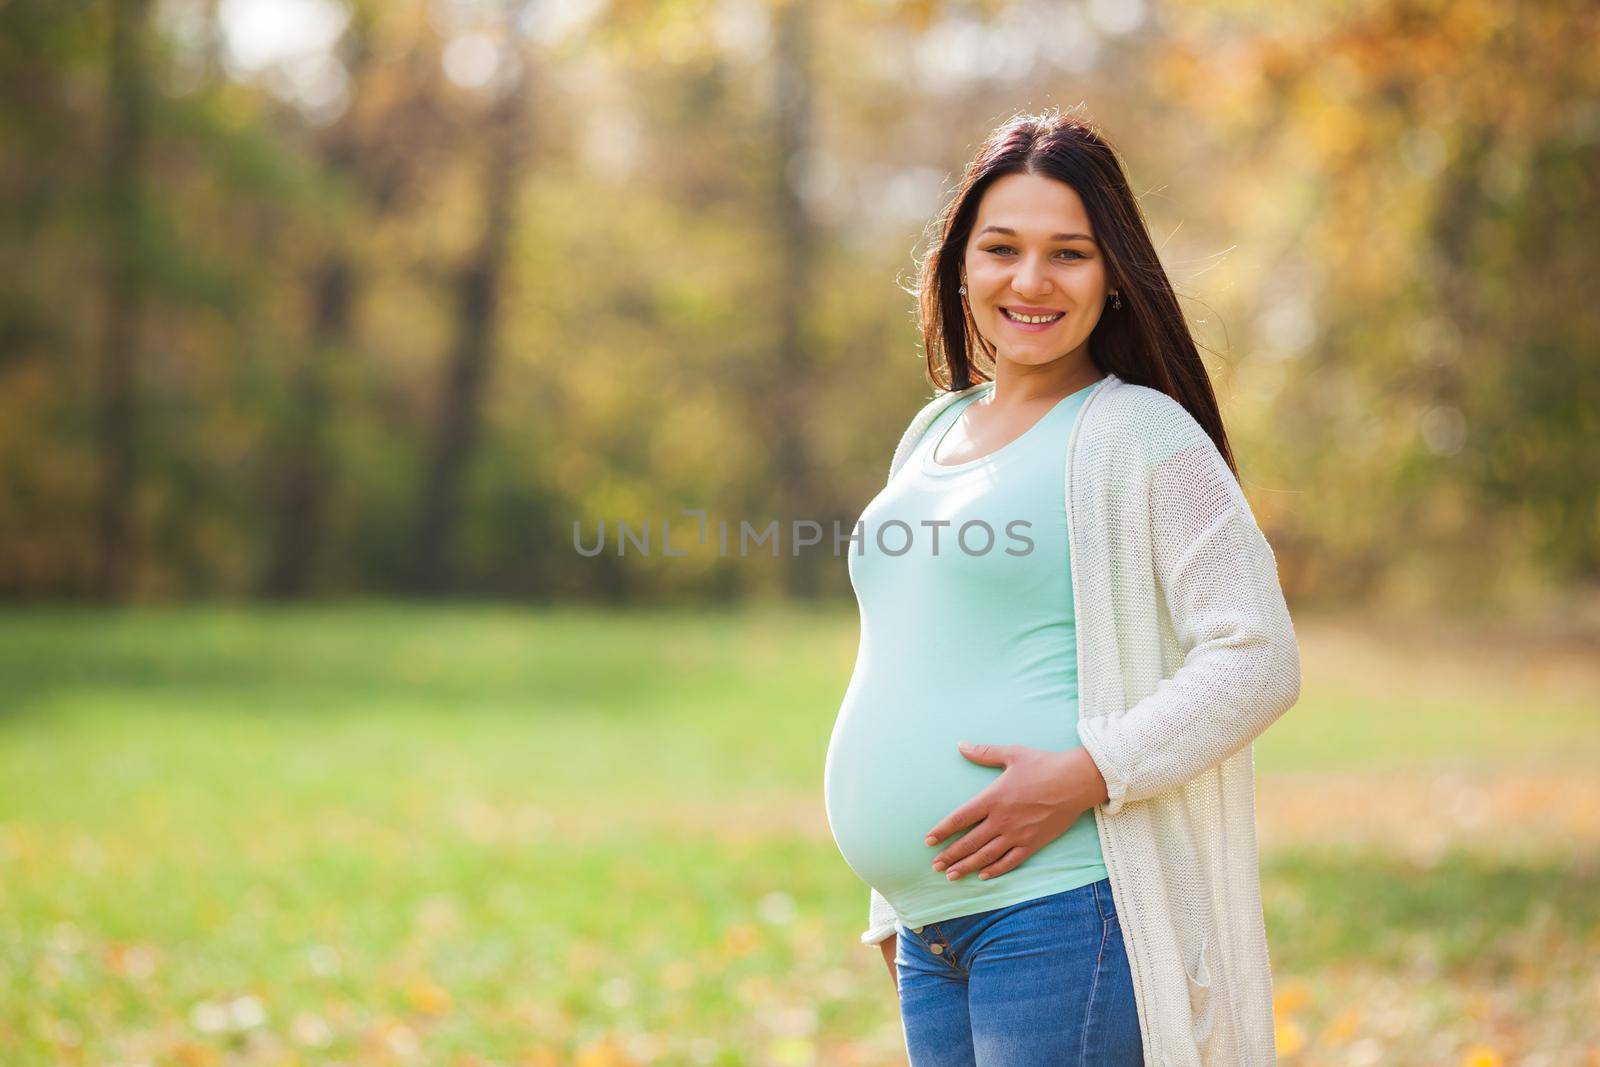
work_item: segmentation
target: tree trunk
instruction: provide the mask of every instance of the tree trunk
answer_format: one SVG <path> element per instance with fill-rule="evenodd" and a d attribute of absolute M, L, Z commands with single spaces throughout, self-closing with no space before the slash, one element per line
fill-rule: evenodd
<path fill-rule="evenodd" d="M 141 340 L 142 283 L 140 273 L 141 185 L 145 148 L 145 73 L 142 49 L 147 11 L 147 0 L 115 0 L 111 7 L 107 95 L 108 124 L 105 160 L 106 236 L 103 288 L 104 308 L 95 421 L 99 471 L 97 510 L 97 554 L 96 593 L 105 600 L 119 600 L 128 595 L 135 554 L 133 513 L 136 467 L 136 376 Z"/>
<path fill-rule="evenodd" d="M 311 588 L 323 536 L 330 459 L 325 430 L 330 408 L 328 366 L 350 346 L 354 282 L 353 269 L 343 250 L 329 252 L 313 275 L 312 304 L 313 338 L 296 375 L 291 394 L 289 413 L 282 426 L 284 437 L 275 493 L 278 526 L 271 561 L 262 580 L 262 594 L 274 598 L 303 597 Z"/>
<path fill-rule="evenodd" d="M 456 340 L 443 374 L 440 402 L 419 515 L 415 585 L 420 593 L 440 594 L 453 585 L 453 549 L 464 497 L 464 485 L 480 429 L 483 386 L 491 371 L 500 310 L 499 295 L 514 218 L 514 208 L 526 132 L 526 95 L 528 79 L 524 73 L 487 111 L 488 157 L 482 178 L 483 230 L 472 255 L 458 272 L 453 286 L 457 313 Z M 514 31 L 507 29 L 506 41 L 514 40 Z"/>
<path fill-rule="evenodd" d="M 819 551 L 831 547 L 831 527 L 821 513 L 808 434 L 811 416 L 808 403 L 812 372 L 805 330 L 806 316 L 811 307 L 815 232 L 799 190 L 810 148 L 812 97 L 812 34 L 810 0 L 788 0 L 778 10 L 774 46 L 775 217 L 778 227 L 779 266 L 775 308 L 779 329 L 774 371 L 760 407 L 764 425 L 772 435 L 779 507 L 787 518 L 781 522 L 786 546 L 793 519 L 809 519 L 824 525 L 823 541 L 796 554 L 791 544 L 785 550 L 785 587 L 791 597 L 815 598 L 819 584 Z"/>

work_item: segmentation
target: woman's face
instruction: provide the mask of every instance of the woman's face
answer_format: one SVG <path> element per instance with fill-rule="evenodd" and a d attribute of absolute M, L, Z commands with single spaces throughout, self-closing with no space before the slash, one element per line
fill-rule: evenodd
<path fill-rule="evenodd" d="M 995 347 L 998 358 L 1029 365 L 1044 365 L 1077 350 L 1087 341 L 1106 305 L 1108 286 L 1105 263 L 1081 199 L 1072 187 L 1051 178 L 1028 173 L 1013 173 L 996 180 L 984 193 L 964 256 L 964 278 L 968 302 L 979 333 Z M 1030 319 L 1055 316 L 1049 324 L 1018 323 L 1008 313 L 1026 314 Z"/>

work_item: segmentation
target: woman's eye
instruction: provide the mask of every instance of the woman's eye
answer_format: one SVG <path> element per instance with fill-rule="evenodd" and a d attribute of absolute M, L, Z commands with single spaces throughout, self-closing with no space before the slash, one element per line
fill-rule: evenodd
<path fill-rule="evenodd" d="M 1059 252 L 1069 258 L 1078 259 L 1086 258 L 1083 254 L 1071 249 L 1063 249 Z M 994 246 L 985 251 L 995 254 L 999 254 L 1003 251 L 1009 252 L 1015 250 L 1010 246 Z"/>

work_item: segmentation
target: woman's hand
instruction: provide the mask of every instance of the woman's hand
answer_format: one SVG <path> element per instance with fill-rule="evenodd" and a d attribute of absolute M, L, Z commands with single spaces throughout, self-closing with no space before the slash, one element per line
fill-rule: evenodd
<path fill-rule="evenodd" d="M 879 943 L 892 980 L 898 989 L 897 970 L 895 961 L 899 933 L 895 933 Z"/>
<path fill-rule="evenodd" d="M 1009 872 L 1069 829 L 1085 810 L 1108 799 L 1106 783 L 1086 750 L 1078 747 L 1059 752 L 1016 745 L 962 744 L 958 750 L 970 761 L 1006 770 L 986 788 L 935 826 L 924 841 L 932 847 L 964 827 L 973 828 L 940 852 L 932 864 L 953 881 L 975 870 L 983 880 Z"/>

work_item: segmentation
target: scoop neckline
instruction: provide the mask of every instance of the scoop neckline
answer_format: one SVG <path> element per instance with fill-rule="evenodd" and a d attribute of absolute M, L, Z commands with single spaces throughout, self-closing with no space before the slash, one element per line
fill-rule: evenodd
<path fill-rule="evenodd" d="M 951 406 L 957 413 L 945 426 L 924 452 L 922 465 L 925 472 L 935 475 L 954 474 L 986 465 L 1013 450 L 1031 435 L 1061 407 L 1105 380 L 1104 376 L 1060 399 L 1018 436 L 985 455 L 954 465 L 942 464 L 935 460 L 934 455 L 942 441 L 959 420 L 961 411 L 982 396 L 993 392 L 995 383 L 991 380 L 960 403 Z"/>

